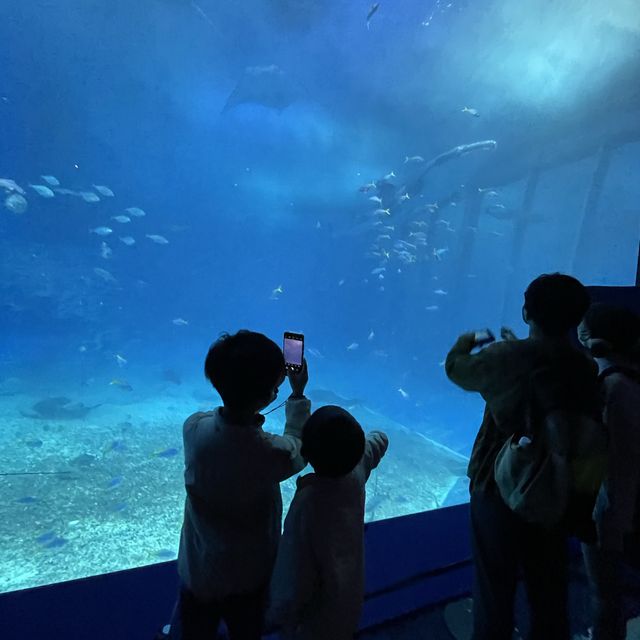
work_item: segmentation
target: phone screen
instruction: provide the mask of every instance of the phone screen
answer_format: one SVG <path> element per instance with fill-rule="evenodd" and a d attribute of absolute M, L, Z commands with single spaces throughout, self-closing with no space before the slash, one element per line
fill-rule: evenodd
<path fill-rule="evenodd" d="M 286 367 L 292 369 L 301 369 L 303 364 L 304 340 L 303 334 L 285 333 L 284 338 L 284 347 L 283 349 Z"/>

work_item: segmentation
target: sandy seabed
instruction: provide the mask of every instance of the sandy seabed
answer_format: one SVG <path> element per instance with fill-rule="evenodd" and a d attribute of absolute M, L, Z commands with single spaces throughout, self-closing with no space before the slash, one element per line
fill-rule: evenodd
<path fill-rule="evenodd" d="M 184 419 L 194 411 L 211 409 L 178 387 L 170 393 L 155 397 L 131 397 L 119 403 L 99 406 L 81 420 L 43 420 L 23 415 L 40 397 L 19 393 L 0 395 L 0 468 L 2 472 L 63 472 L 55 475 L 5 475 L 0 478 L 2 485 L 0 531 L 4 549 L 0 561 L 0 592 L 17 590 L 175 559 L 179 540 L 184 496 L 181 429 Z M 350 408 L 366 430 L 383 429 L 390 437 L 390 450 L 367 484 L 366 520 L 378 520 L 440 507 L 460 477 L 465 475 L 466 458 L 362 406 Z M 274 432 L 282 432 L 284 411 L 269 414 L 264 428 Z M 295 490 L 294 478 L 281 485 L 286 510 Z"/>

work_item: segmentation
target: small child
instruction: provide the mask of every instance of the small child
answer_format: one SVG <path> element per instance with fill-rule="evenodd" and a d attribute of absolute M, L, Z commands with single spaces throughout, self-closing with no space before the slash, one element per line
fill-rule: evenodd
<path fill-rule="evenodd" d="M 205 375 L 221 396 L 224 406 L 208 412 L 194 414 L 184 423 L 185 483 L 187 493 L 178 560 L 178 571 L 181 582 L 179 598 L 170 629 L 170 638 L 177 640 L 209 640 L 215 637 L 220 620 L 224 620 L 232 640 L 257 640 L 261 637 L 264 609 L 281 531 L 282 502 L 279 484 L 304 468 L 305 462 L 300 453 L 302 428 L 310 412 L 310 402 L 303 395 L 308 378 L 306 364 L 300 373 L 289 375 L 292 393 L 286 404 L 286 424 L 283 437 L 262 431 L 264 418 L 259 412 L 274 401 L 285 378 L 285 361 L 280 347 L 262 334 L 242 330 L 234 335 L 223 335 L 209 350 L 205 364 Z"/>
<path fill-rule="evenodd" d="M 350 640 L 356 632 L 364 599 L 364 534 L 365 484 L 372 470 L 376 468 L 388 448 L 388 438 L 384 433 L 375 431 L 365 436 L 359 423 L 347 411 L 335 406 L 325 406 L 315 411 L 304 426 L 302 454 L 316 472 L 297 479 L 297 490 L 286 518 L 271 588 L 271 618 L 282 625 L 284 638 L 300 640 Z"/>

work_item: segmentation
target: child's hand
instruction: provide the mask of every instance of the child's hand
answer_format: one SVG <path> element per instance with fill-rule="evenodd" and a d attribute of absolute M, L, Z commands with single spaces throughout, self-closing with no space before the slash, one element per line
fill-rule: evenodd
<path fill-rule="evenodd" d="M 515 333 L 510 328 L 506 327 L 502 327 L 501 330 L 501 336 L 502 340 L 507 341 L 509 341 L 518 340 L 518 339 Z"/>
<path fill-rule="evenodd" d="M 304 396 L 304 391 L 308 381 L 308 371 L 306 359 L 303 359 L 303 364 L 302 369 L 298 372 L 288 371 L 287 373 L 292 391 L 291 397 L 300 398 Z"/>

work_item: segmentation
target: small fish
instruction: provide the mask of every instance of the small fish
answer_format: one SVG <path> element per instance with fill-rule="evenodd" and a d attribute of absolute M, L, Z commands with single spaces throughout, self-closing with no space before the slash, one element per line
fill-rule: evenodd
<path fill-rule="evenodd" d="M 349 351 L 353 351 L 358 349 L 359 345 L 358 343 L 354 342 L 349 345 L 345 348 Z"/>
<path fill-rule="evenodd" d="M 179 453 L 179 449 L 173 447 L 169 448 L 155 452 L 151 455 L 154 457 L 165 458 L 170 458 L 175 456 Z"/>
<path fill-rule="evenodd" d="M 395 226 L 393 225 L 387 225 L 383 227 L 384 230 L 391 231 L 395 231 Z"/>
<path fill-rule="evenodd" d="M 54 188 L 54 192 L 60 195 L 64 195 L 79 196 L 79 193 L 71 189 L 65 188 Z"/>
<path fill-rule="evenodd" d="M 461 111 L 462 113 L 466 113 L 474 117 L 480 117 L 480 116 L 479 112 L 475 109 L 474 108 L 464 107 Z"/>
<path fill-rule="evenodd" d="M 438 249 L 434 248 L 433 251 L 433 256 L 436 260 L 441 261 L 443 256 L 450 250 L 448 248 L 444 248 Z"/>
<path fill-rule="evenodd" d="M 169 244 L 169 241 L 163 236 L 155 234 L 145 234 L 145 238 L 146 237 L 151 240 L 156 244 L 165 245 Z"/>
<path fill-rule="evenodd" d="M 117 476 L 113 478 L 107 483 L 107 488 L 111 489 L 117 487 L 122 484 L 122 483 L 124 479 L 122 476 Z"/>
<path fill-rule="evenodd" d="M 388 181 L 389 181 L 392 179 L 397 177 L 395 173 L 392 170 L 390 173 L 384 176 L 383 180 Z"/>
<path fill-rule="evenodd" d="M 129 223 L 131 220 L 128 216 L 122 215 L 118 215 L 116 216 L 112 216 L 111 219 L 123 224 Z"/>
<path fill-rule="evenodd" d="M 377 209 L 374 211 L 374 215 L 380 215 L 391 216 L 391 210 L 387 208 L 388 209 Z"/>
<path fill-rule="evenodd" d="M 401 388 L 398 388 L 398 391 L 404 400 L 409 398 L 409 394 Z"/>
<path fill-rule="evenodd" d="M 97 267 L 93 269 L 94 274 L 106 282 L 115 284 L 116 280 L 112 274 L 108 271 L 101 268 Z"/>
<path fill-rule="evenodd" d="M 391 256 L 391 254 L 388 250 L 382 249 L 381 252 L 383 257 L 387 260 L 389 260 Z"/>
<path fill-rule="evenodd" d="M 109 510 L 115 513 L 119 513 L 124 511 L 128 509 L 128 505 L 127 502 L 117 502 L 110 507 Z"/>
<path fill-rule="evenodd" d="M 437 202 L 435 203 L 431 203 L 424 206 L 424 208 L 427 212 L 432 213 L 438 210 L 439 206 Z"/>
<path fill-rule="evenodd" d="M 0 178 L 0 187 L 8 192 L 15 191 L 22 195 L 26 194 L 25 190 L 18 185 L 14 180 L 7 178 Z"/>
<path fill-rule="evenodd" d="M 119 238 L 121 242 L 127 246 L 133 246 L 136 242 L 134 238 L 130 236 L 124 236 L 126 237 L 121 237 Z"/>
<path fill-rule="evenodd" d="M 55 177 L 51 175 L 41 175 L 42 180 L 48 184 L 48 185 L 56 187 L 60 186 L 60 184 L 59 180 Z"/>
<path fill-rule="evenodd" d="M 401 202 L 406 201 L 410 199 L 410 195 L 407 193 L 406 193 L 401 196 L 400 197 L 399 199 Z"/>
<path fill-rule="evenodd" d="M 37 185 L 31 184 L 29 185 L 39 196 L 46 198 L 53 198 L 55 195 L 53 191 L 49 187 L 42 185 Z"/>
<path fill-rule="evenodd" d="M 52 531 L 48 531 L 48 532 L 42 534 L 36 538 L 36 541 L 41 544 L 45 544 L 56 538 L 56 534 Z"/>
<path fill-rule="evenodd" d="M 92 192 L 84 191 L 86 192 L 79 192 L 79 196 L 86 202 L 91 203 L 99 202 L 100 200 L 99 196 Z"/>
<path fill-rule="evenodd" d="M 142 217 L 146 216 L 146 212 L 142 209 L 137 207 L 130 207 L 125 209 L 125 210 L 130 216 L 137 217 Z"/>
<path fill-rule="evenodd" d="M 404 164 L 413 163 L 423 163 L 425 159 L 421 156 L 417 155 L 412 157 L 406 156 L 405 159 Z"/>
<path fill-rule="evenodd" d="M 16 499 L 17 500 L 15 501 L 21 504 L 32 504 L 39 501 L 38 500 L 38 499 L 32 496 L 26 496 Z"/>
<path fill-rule="evenodd" d="M 109 385 L 116 387 L 124 391 L 133 391 L 133 387 L 124 379 L 115 378 L 109 382 Z"/>
<path fill-rule="evenodd" d="M 94 183 L 93 187 L 99 194 L 104 196 L 107 197 L 114 197 L 114 193 L 109 187 L 102 185 L 95 185 Z"/>
<path fill-rule="evenodd" d="M 378 10 L 380 6 L 380 2 L 376 2 L 378 3 L 375 3 L 371 6 L 367 15 L 366 24 L 368 30 L 370 27 L 370 21 L 373 16 Z"/>
<path fill-rule="evenodd" d="M 270 298 L 270 299 L 275 300 L 279 299 L 279 296 L 284 293 L 283 285 L 281 284 L 274 288 L 271 293 Z"/>
<path fill-rule="evenodd" d="M 114 232 L 113 231 L 110 227 L 101 226 L 93 229 L 89 229 L 89 233 L 94 233 L 100 236 L 107 236 Z"/>
<path fill-rule="evenodd" d="M 504 233 L 503 233 L 496 231 L 492 231 L 491 230 L 490 235 L 496 236 L 494 237 L 500 237 L 498 238 L 504 237 Z"/>
<path fill-rule="evenodd" d="M 439 306 L 437 305 L 432 305 L 425 307 L 425 310 L 431 312 L 437 311 L 439 310 Z"/>
<path fill-rule="evenodd" d="M 438 289 L 433 291 L 433 293 L 440 296 L 447 296 L 448 294 L 448 292 L 442 289 Z"/>
<path fill-rule="evenodd" d="M 17 193 L 13 193 L 8 195 L 4 201 L 4 206 L 10 211 L 15 214 L 19 215 L 24 214 L 28 207 L 28 203 L 25 197 Z"/>
<path fill-rule="evenodd" d="M 421 239 L 426 238 L 426 236 L 425 232 L 420 231 L 416 232 L 412 231 L 409 234 L 409 238 L 417 238 Z"/>
<path fill-rule="evenodd" d="M 314 348 L 305 348 L 307 353 L 314 357 L 321 359 L 323 359 L 324 355 L 318 350 Z"/>
<path fill-rule="evenodd" d="M 177 326 L 188 326 L 188 321 L 180 317 L 179 317 L 172 320 L 172 323 Z"/>
<path fill-rule="evenodd" d="M 370 201 L 381 205 L 382 203 L 382 199 L 378 196 L 373 196 L 369 198 Z"/>
<path fill-rule="evenodd" d="M 372 226 L 379 226 L 384 224 L 382 220 L 377 220 L 372 223 Z"/>
<path fill-rule="evenodd" d="M 377 267 L 379 268 L 375 268 L 371 271 L 371 275 L 378 275 L 383 273 L 386 271 L 386 267 Z"/>
<path fill-rule="evenodd" d="M 316 224 L 316 229 L 319 230 L 323 227 L 322 226 L 319 220 L 318 220 Z"/>
<path fill-rule="evenodd" d="M 340 287 L 344 285 L 345 283 L 345 279 L 341 279 L 338 283 L 338 287 L 339 285 Z"/>
<path fill-rule="evenodd" d="M 368 336 L 368 341 L 372 341 L 374 339 L 375 335 L 375 334 L 373 330 L 371 330 Z"/>
<path fill-rule="evenodd" d="M 114 357 L 118 365 L 118 366 L 122 368 L 128 364 L 128 362 L 124 357 L 119 354 L 115 354 Z"/>
<path fill-rule="evenodd" d="M 56 536 L 49 542 L 44 545 L 47 548 L 51 549 L 55 548 L 59 548 L 66 545 L 67 544 L 67 540 L 61 537 Z"/>
<path fill-rule="evenodd" d="M 378 235 L 376 241 L 379 242 L 382 240 L 391 240 L 391 236 L 387 234 L 380 234 L 382 235 Z"/>
<path fill-rule="evenodd" d="M 453 229 L 450 222 L 446 220 L 442 219 L 436 220 L 436 224 L 443 226 L 447 229 L 447 230 L 452 231 Z"/>
<path fill-rule="evenodd" d="M 172 550 L 166 549 L 161 549 L 155 553 L 155 557 L 159 558 L 157 559 L 170 560 L 176 558 L 176 552 Z"/>
<path fill-rule="evenodd" d="M 109 259 L 112 255 L 112 250 L 107 243 L 103 241 L 101 244 L 101 247 L 100 254 L 103 259 Z"/>
<path fill-rule="evenodd" d="M 364 185 L 359 188 L 359 192 L 364 193 L 377 189 L 377 185 L 376 184 L 372 182 Z"/>
<path fill-rule="evenodd" d="M 108 451 L 123 452 L 127 451 L 127 448 L 125 444 L 122 440 L 114 440 L 111 444 L 108 449 Z"/>

